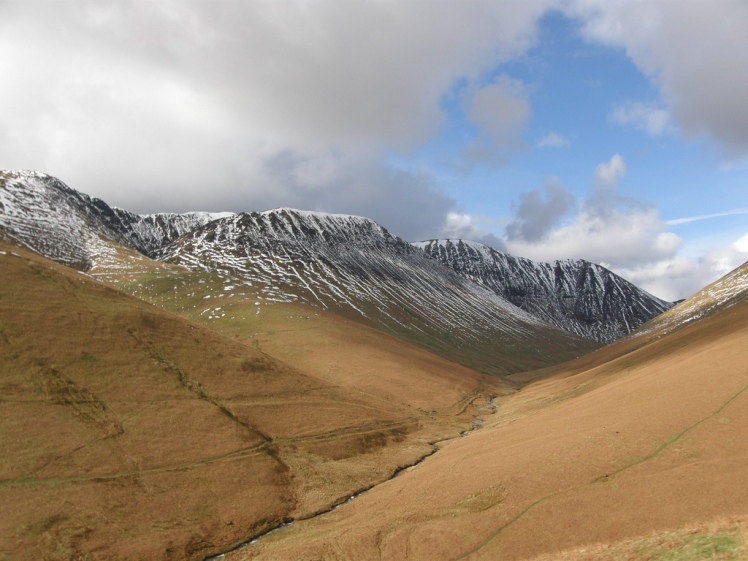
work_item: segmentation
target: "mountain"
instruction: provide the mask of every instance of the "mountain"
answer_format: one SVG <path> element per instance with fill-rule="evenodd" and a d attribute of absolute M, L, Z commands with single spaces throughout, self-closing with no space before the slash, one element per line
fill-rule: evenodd
<path fill-rule="evenodd" d="M 157 255 L 160 261 L 183 266 L 191 270 L 214 271 L 240 279 L 260 289 L 262 301 L 300 302 L 337 313 L 397 335 L 436 353 L 481 371 L 502 374 L 550 364 L 562 357 L 572 358 L 590 346 L 577 337 L 560 330 L 519 309 L 488 290 L 456 274 L 371 220 L 356 216 L 328 214 L 285 209 L 246 213 L 215 220 L 167 243 Z"/>
<path fill-rule="evenodd" d="M 558 327 L 602 343 L 609 343 L 632 332 L 643 324 L 671 308 L 673 304 L 655 297 L 601 266 L 584 260 L 568 260 L 543 263 L 504 254 L 480 243 L 460 240 L 442 239 L 413 243 L 428 255 L 468 279 L 488 289 L 525 311 Z"/>
<path fill-rule="evenodd" d="M 0 236 L 56 261 L 85 271 L 110 259 L 113 252 L 111 242 L 122 244 L 148 256 L 170 240 L 227 213 L 214 214 L 203 212 L 195 212 L 183 214 L 159 214 L 139 215 L 120 209 L 111 207 L 103 201 L 78 192 L 52 176 L 32 171 L 0 171 Z"/>
<path fill-rule="evenodd" d="M 635 543 L 640 558 L 650 558 L 653 538 L 658 547 L 679 532 L 711 554 L 737 542 L 733 529 L 745 521 L 748 412 L 748 286 L 746 266 L 620 340 L 603 347 L 545 323 L 365 218 L 287 210 L 224 216 L 206 214 L 137 216 L 88 197 L 41 173 L 0 173 L 0 236 L 12 244 L 0 243 L 0 452 L 0 503 L 14 506 L 0 511 L 0 559 L 111 559 L 198 560 L 227 551 L 226 559 L 530 559 L 567 559 L 620 542 Z M 39 252 L 89 272 L 76 271 L 43 258 Z M 231 551 L 280 526 L 253 545 Z M 488 376 L 449 360 L 478 366 Z"/>
<path fill-rule="evenodd" d="M 262 302 L 298 302 L 334 312 L 385 331 L 461 364 L 492 374 L 504 374 L 553 364 L 589 351 L 595 346 L 530 315 L 490 291 L 461 277 L 367 218 L 280 209 L 259 213 L 213 215 L 208 213 L 136 215 L 83 195 L 53 177 L 33 172 L 3 172 L 0 176 L 0 230 L 5 237 L 61 263 L 104 276 L 123 265 L 123 255 L 133 251 L 198 272 L 219 272 L 242 284 L 249 284 Z"/>

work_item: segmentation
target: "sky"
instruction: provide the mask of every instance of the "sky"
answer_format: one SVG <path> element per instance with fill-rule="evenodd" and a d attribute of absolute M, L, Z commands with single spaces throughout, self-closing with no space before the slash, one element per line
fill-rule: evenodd
<path fill-rule="evenodd" d="M 0 169 L 31 169 L 55 175 L 73 188 L 134 212 L 255 211 L 284 207 L 368 216 L 407 241 L 456 237 L 482 242 L 502 251 L 540 261 L 580 258 L 599 263 L 665 300 L 683 299 L 748 260 L 748 2 L 741 0 L 193 0 L 0 0 Z"/>

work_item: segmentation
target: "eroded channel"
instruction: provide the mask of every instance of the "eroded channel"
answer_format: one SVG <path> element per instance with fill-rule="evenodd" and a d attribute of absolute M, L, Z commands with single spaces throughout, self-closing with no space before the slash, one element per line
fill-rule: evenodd
<path fill-rule="evenodd" d="M 361 489 L 347 498 L 309 516 L 293 519 L 285 519 L 275 526 L 221 553 L 206 557 L 203 561 L 214 561 L 223 559 L 228 555 L 253 546 L 266 537 L 291 526 L 296 522 L 310 520 L 326 515 L 353 501 L 362 495 L 381 485 L 398 477 L 405 472 L 413 470 L 425 461 L 436 454 L 442 449 L 440 445 L 454 439 L 449 439 L 444 441 L 435 442 L 432 446 L 432 450 L 422 456 L 416 461 L 408 465 L 397 468 L 388 478 L 380 482 Z M 498 407 L 491 398 L 487 404 L 478 408 L 480 414 L 474 416 L 470 428 L 460 433 L 458 437 L 462 438 L 483 427 L 485 420 L 482 415 L 495 413 Z"/>

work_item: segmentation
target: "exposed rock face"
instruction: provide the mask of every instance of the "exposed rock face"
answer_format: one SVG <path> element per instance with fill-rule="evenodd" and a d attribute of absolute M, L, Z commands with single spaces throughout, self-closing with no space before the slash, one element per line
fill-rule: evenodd
<path fill-rule="evenodd" d="M 433 240 L 413 244 L 425 251 L 427 255 L 448 266 L 460 275 L 485 287 L 527 312 L 563 329 L 603 343 L 609 343 L 631 332 L 643 324 L 672 307 L 672 303 L 658 299 L 603 267 L 583 260 L 569 260 L 540 263 L 502 253 L 482 244 L 460 240 Z"/>

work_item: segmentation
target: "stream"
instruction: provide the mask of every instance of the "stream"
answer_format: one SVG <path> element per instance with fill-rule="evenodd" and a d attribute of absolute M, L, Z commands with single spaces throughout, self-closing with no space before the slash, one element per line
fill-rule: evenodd
<path fill-rule="evenodd" d="M 432 450 L 411 464 L 396 469 L 388 479 L 362 489 L 351 495 L 346 499 L 332 505 L 328 508 L 306 517 L 294 519 L 285 519 L 281 523 L 266 531 L 257 535 L 252 538 L 233 547 L 222 553 L 204 558 L 204 561 L 214 561 L 222 559 L 227 555 L 254 545 L 263 538 L 288 527 L 292 526 L 294 522 L 308 520 L 330 513 L 349 503 L 375 487 L 398 477 L 403 473 L 415 468 L 440 450 L 439 444 L 447 441 L 442 441 L 432 444 Z M 477 415 L 473 417 L 471 428 L 461 432 L 458 437 L 463 438 L 482 427 L 486 420 Z M 491 414 L 496 412 L 497 406 L 491 398 L 486 406 L 478 407 L 478 411 L 487 411 Z"/>

